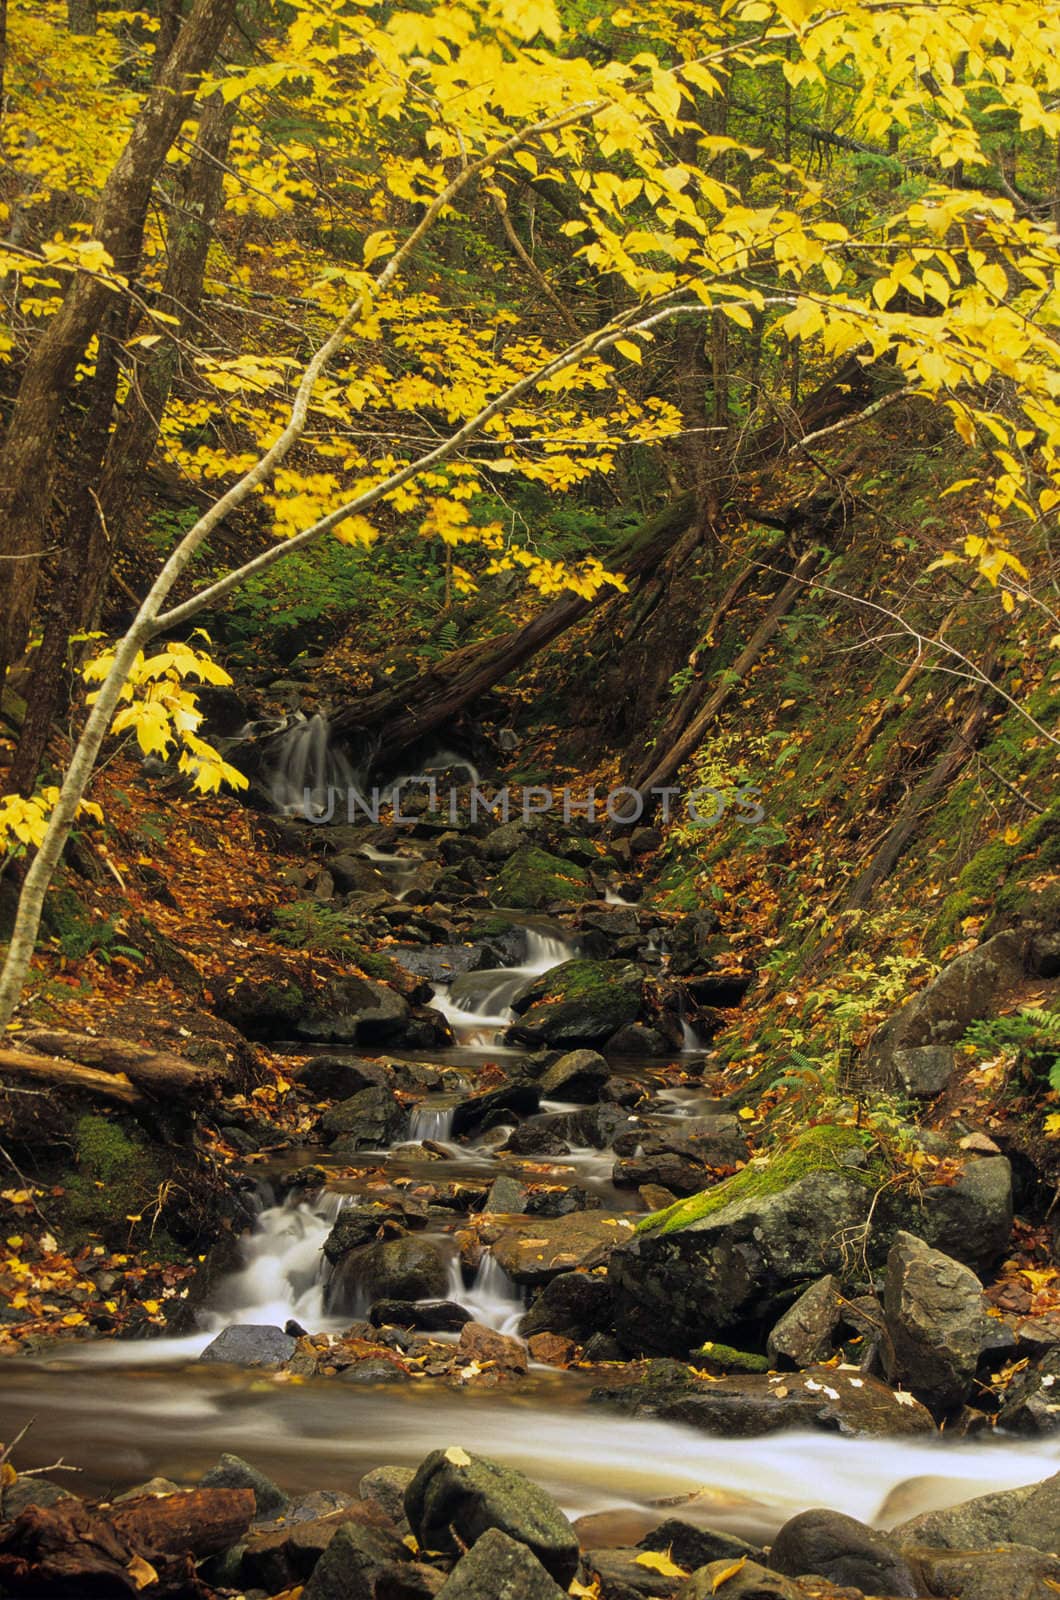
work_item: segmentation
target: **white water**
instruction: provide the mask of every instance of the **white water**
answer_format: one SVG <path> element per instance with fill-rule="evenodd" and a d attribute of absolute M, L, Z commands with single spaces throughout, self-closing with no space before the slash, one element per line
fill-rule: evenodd
<path fill-rule="evenodd" d="M 308 719 L 299 711 L 276 741 L 274 761 L 267 775 L 269 793 L 276 811 L 281 815 L 306 817 L 317 820 L 334 817 L 341 821 L 346 819 L 350 791 L 363 800 L 359 777 L 346 756 L 332 745 L 328 720 L 318 712 Z"/>
<path fill-rule="evenodd" d="M 411 1114 L 409 1134 L 409 1142 L 418 1143 L 428 1140 L 438 1143 L 444 1143 L 450 1139 L 455 1112 L 455 1104 L 441 1109 L 432 1109 L 425 1101 L 415 1108 Z"/>
<path fill-rule="evenodd" d="M 624 898 L 616 891 L 610 888 L 606 888 L 604 896 L 604 903 L 610 905 L 618 907 L 635 908 L 635 903 Z"/>
<path fill-rule="evenodd" d="M 517 967 L 488 969 L 462 974 L 447 985 L 437 984 L 431 1003 L 449 1022 L 458 1043 L 464 1045 L 494 1045 L 514 1019 L 510 1004 L 524 984 L 572 957 L 576 948 L 560 938 L 527 927 L 525 931 L 527 946 L 526 962 Z"/>
<path fill-rule="evenodd" d="M 519 1289 L 487 1249 L 483 1255 L 471 1286 L 465 1286 L 459 1258 L 455 1255 L 451 1263 L 447 1298 L 466 1307 L 475 1322 L 505 1334 L 517 1335 L 519 1322 L 526 1308 Z"/>

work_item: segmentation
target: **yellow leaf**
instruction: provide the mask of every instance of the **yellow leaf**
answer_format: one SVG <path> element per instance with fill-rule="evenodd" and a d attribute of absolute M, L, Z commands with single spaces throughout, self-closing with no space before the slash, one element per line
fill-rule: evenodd
<path fill-rule="evenodd" d="M 746 1564 L 747 1556 L 740 1558 L 713 1576 L 712 1581 L 712 1587 L 715 1592 L 725 1583 L 738 1574 Z"/>
<path fill-rule="evenodd" d="M 5 1461 L 0 1466 L 0 1487 L 5 1488 L 9 1487 L 17 1481 L 17 1473 L 11 1462 Z"/>
<path fill-rule="evenodd" d="M 639 346 L 629 340 L 621 339 L 615 341 L 614 349 L 635 364 L 642 364 L 643 357 Z"/>
<path fill-rule="evenodd" d="M 142 1590 L 150 1585 L 158 1582 L 158 1573 L 154 1567 L 142 1557 L 134 1554 L 126 1569 L 137 1590 Z"/>
<path fill-rule="evenodd" d="M 634 1563 L 669 1577 L 684 1577 L 689 1575 L 687 1570 L 674 1563 L 668 1553 L 645 1551 L 634 1558 Z"/>
<path fill-rule="evenodd" d="M 459 1447 L 454 1446 L 448 1448 L 445 1452 L 445 1459 L 455 1466 L 464 1467 L 471 1465 L 471 1458 L 466 1451 Z"/>

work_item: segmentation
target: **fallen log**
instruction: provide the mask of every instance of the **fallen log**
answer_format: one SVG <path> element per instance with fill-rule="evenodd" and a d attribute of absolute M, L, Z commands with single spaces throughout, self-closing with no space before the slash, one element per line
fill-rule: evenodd
<path fill-rule="evenodd" d="M 0 1077 L 7 1075 L 26 1078 L 62 1088 L 84 1090 L 104 1098 L 130 1105 L 142 1104 L 142 1096 L 125 1076 L 95 1070 L 70 1060 L 47 1055 L 37 1055 L 5 1048 L 0 1050 Z"/>
<path fill-rule="evenodd" d="M 219 1068 L 202 1066 L 168 1051 L 150 1049 L 120 1038 L 101 1037 L 52 1029 L 31 1029 L 19 1035 L 19 1042 L 47 1055 L 62 1057 L 104 1074 L 123 1075 L 138 1090 L 151 1097 L 167 1100 L 198 1100 L 211 1098 L 218 1093 L 222 1074 Z"/>
<path fill-rule="evenodd" d="M 138 1499 L 122 1505 L 90 1504 L 71 1497 L 48 1507 L 30 1506 L 0 1533 L 0 1585 L 13 1594 L 50 1600 L 131 1600 L 145 1592 L 161 1600 L 208 1600 L 211 1593 L 196 1576 L 195 1562 L 233 1547 L 247 1530 L 257 1510 L 254 1492 L 248 1489 L 199 1489 L 188 1493 Z"/>

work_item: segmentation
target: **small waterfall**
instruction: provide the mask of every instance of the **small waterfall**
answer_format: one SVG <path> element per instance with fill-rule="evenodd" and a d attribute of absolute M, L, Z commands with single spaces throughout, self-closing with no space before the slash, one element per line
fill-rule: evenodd
<path fill-rule="evenodd" d="M 452 1129 L 456 1108 L 455 1104 L 441 1109 L 432 1108 L 425 1102 L 413 1110 L 410 1122 L 409 1143 L 421 1143 L 428 1140 L 438 1143 L 449 1141 L 452 1135 Z"/>
<path fill-rule="evenodd" d="M 211 1335 L 229 1324 L 242 1323 L 283 1326 L 291 1318 L 313 1333 L 329 1326 L 324 1307 L 325 1260 L 321 1252 L 325 1240 L 340 1213 L 350 1204 L 350 1197 L 325 1191 L 310 1201 L 295 1198 L 263 1209 L 252 1232 L 242 1241 L 243 1266 L 221 1284 L 211 1308 L 200 1319 Z"/>
<path fill-rule="evenodd" d="M 680 1019 L 681 1029 L 681 1049 L 683 1053 L 699 1052 L 703 1047 L 702 1042 L 691 1025 L 683 1015 Z"/>
<path fill-rule="evenodd" d="M 636 903 L 626 899 L 615 890 L 611 888 L 606 888 L 604 896 L 604 903 L 611 906 L 627 908 L 633 908 Z"/>
<path fill-rule="evenodd" d="M 411 880 L 423 861 L 423 857 L 418 855 L 407 856 L 390 853 L 369 844 L 360 847 L 359 854 L 365 859 L 371 862 L 384 877 L 393 879 L 393 896 L 395 901 L 402 902 L 412 886 Z"/>
<path fill-rule="evenodd" d="M 344 753 L 332 744 L 328 719 L 318 712 L 309 718 L 298 712 L 272 743 L 271 762 L 267 771 L 267 786 L 276 811 L 283 815 L 305 817 L 310 820 L 346 820 L 350 792 L 364 803 L 357 773 Z"/>
<path fill-rule="evenodd" d="M 447 1019 L 459 1043 L 470 1046 L 495 1044 L 513 1020 L 512 1002 L 526 983 L 572 957 L 576 947 L 558 937 L 527 927 L 525 931 L 526 955 L 524 962 L 517 967 L 487 969 L 461 974 L 448 985 L 438 984 L 431 1004 Z"/>
<path fill-rule="evenodd" d="M 459 1257 L 455 1255 L 450 1264 L 448 1298 L 465 1307 L 471 1314 L 475 1322 L 505 1334 L 516 1334 L 525 1306 L 520 1290 L 487 1249 L 482 1257 L 471 1285 L 465 1286 Z"/>

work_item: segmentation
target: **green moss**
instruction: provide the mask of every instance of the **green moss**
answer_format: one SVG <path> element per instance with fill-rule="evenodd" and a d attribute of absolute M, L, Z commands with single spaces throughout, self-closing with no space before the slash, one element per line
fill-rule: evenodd
<path fill-rule="evenodd" d="M 880 1175 L 873 1167 L 856 1169 L 854 1157 L 865 1158 L 866 1150 L 863 1133 L 853 1127 L 821 1125 L 809 1129 L 785 1149 L 774 1155 L 768 1163 L 753 1163 L 712 1188 L 677 1202 L 672 1206 L 641 1219 L 637 1231 L 670 1233 L 718 1213 L 728 1206 L 751 1198 L 778 1193 L 811 1172 L 826 1170 L 850 1172 L 864 1179 L 866 1186 L 876 1186 Z"/>
<path fill-rule="evenodd" d="M 708 1340 L 696 1353 L 697 1357 L 710 1366 L 725 1372 L 754 1373 L 764 1373 L 771 1370 L 771 1362 L 767 1356 L 740 1350 L 723 1343 Z"/>
<path fill-rule="evenodd" d="M 526 846 L 512 854 L 496 878 L 491 895 L 496 904 L 519 909 L 539 909 L 554 901 L 583 901 L 593 896 L 588 869 L 554 856 L 536 846 Z"/>
<path fill-rule="evenodd" d="M 77 1165 L 65 1182 L 65 1206 L 68 1225 L 75 1237 L 101 1235 L 117 1245 L 127 1240 L 135 1225 L 128 1219 L 142 1215 L 144 1208 L 157 1198 L 165 1178 L 154 1155 L 142 1141 L 137 1131 L 97 1114 L 85 1114 L 75 1124 L 74 1143 Z"/>

